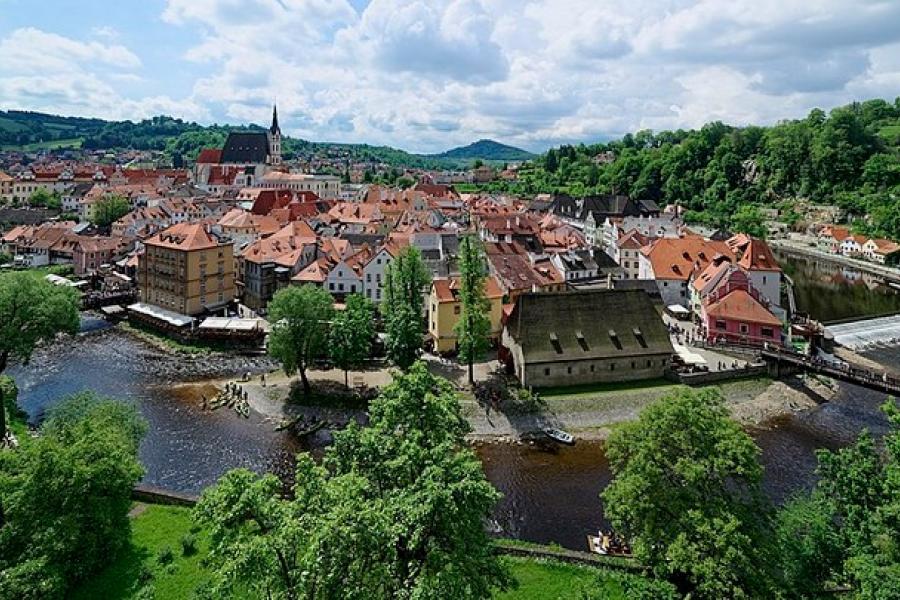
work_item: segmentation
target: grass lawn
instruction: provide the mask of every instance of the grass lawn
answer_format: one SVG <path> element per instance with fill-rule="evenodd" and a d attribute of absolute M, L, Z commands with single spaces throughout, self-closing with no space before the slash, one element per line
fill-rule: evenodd
<path fill-rule="evenodd" d="M 604 571 L 587 567 L 552 561 L 536 560 L 517 557 L 504 557 L 503 560 L 518 583 L 517 589 L 496 593 L 493 597 L 498 600 L 575 600 L 579 598 L 581 590 L 587 587 L 597 586 Z"/>
<path fill-rule="evenodd" d="M 535 390 L 543 397 L 573 397 L 594 396 L 606 393 L 648 389 L 655 388 L 676 388 L 680 385 L 664 379 L 653 379 L 649 380 L 589 384 L 572 386 L 539 388 Z"/>
<path fill-rule="evenodd" d="M 115 600 L 136 598 L 140 592 L 141 599 L 153 597 L 159 600 L 190 600 L 198 586 L 204 582 L 207 576 L 201 563 L 208 552 L 207 540 L 203 531 L 197 533 L 197 552 L 188 556 L 183 556 L 181 538 L 191 532 L 192 522 L 189 508 L 138 503 L 138 513 L 132 520 L 132 545 L 104 571 L 69 595 L 72 600 Z M 608 571 L 558 562 L 515 557 L 502 558 L 519 585 L 517 589 L 495 594 L 497 600 L 544 600 L 577 599 L 583 586 L 602 585 L 602 575 Z M 165 547 L 172 550 L 173 561 L 167 565 L 160 565 L 158 557 Z M 154 596 L 144 596 L 143 587 L 152 588 Z"/>
<path fill-rule="evenodd" d="M 188 556 L 183 555 L 181 540 L 184 535 L 190 533 L 192 522 L 189 508 L 158 505 L 137 505 L 147 507 L 132 520 L 132 543 L 122 556 L 104 571 L 83 585 L 70 596 L 73 600 L 118 599 L 134 598 L 145 584 L 153 588 L 157 600 L 187 600 L 193 597 L 194 591 L 206 578 L 201 562 L 208 550 L 207 541 L 202 532 L 197 534 L 196 552 Z M 157 557 L 164 548 L 171 548 L 173 559 L 168 565 L 161 565 Z"/>

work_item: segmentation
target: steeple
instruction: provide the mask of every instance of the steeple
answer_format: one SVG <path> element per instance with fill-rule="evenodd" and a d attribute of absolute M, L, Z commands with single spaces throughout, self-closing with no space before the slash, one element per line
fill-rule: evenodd
<path fill-rule="evenodd" d="M 269 143 L 269 150 L 268 163 L 275 166 L 280 165 L 282 161 L 281 154 L 281 130 L 278 122 L 277 107 L 274 103 L 273 108 L 272 123 L 267 135 Z"/>
<path fill-rule="evenodd" d="M 280 136 L 281 133 L 278 121 L 277 110 L 277 105 L 273 104 L 273 108 L 272 123 L 270 129 L 270 133 L 274 135 L 276 134 Z"/>

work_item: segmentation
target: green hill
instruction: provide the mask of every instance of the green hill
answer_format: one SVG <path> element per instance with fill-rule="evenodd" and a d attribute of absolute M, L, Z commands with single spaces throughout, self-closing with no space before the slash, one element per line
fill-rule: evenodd
<path fill-rule="evenodd" d="M 437 159 L 456 160 L 473 160 L 478 159 L 494 161 L 523 161 L 533 159 L 535 155 L 522 149 L 507 145 L 488 139 L 483 139 L 468 145 L 452 149 L 432 156 Z"/>

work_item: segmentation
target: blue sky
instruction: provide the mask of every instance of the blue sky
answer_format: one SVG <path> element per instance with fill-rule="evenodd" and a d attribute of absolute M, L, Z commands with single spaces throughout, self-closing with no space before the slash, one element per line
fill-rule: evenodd
<path fill-rule="evenodd" d="M 596 141 L 643 128 L 695 127 L 714 118 L 735 124 L 764 123 L 805 114 L 812 107 L 828 108 L 856 99 L 896 96 L 900 91 L 900 2 L 889 0 L 355 0 L 172 0 L 124 1 L 0 0 L 0 107 L 119 119 L 137 119 L 163 113 L 206 123 L 266 122 L 276 97 L 284 130 L 307 139 L 387 144 L 415 151 L 436 151 L 488 137 L 537 151 L 562 142 Z"/>

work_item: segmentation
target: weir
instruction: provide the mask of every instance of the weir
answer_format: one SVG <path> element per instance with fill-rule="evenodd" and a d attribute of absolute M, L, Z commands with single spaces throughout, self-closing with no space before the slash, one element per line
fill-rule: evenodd
<path fill-rule="evenodd" d="M 834 336 L 834 341 L 839 344 L 854 351 L 877 345 L 900 345 L 900 314 L 827 325 L 826 330 Z"/>

